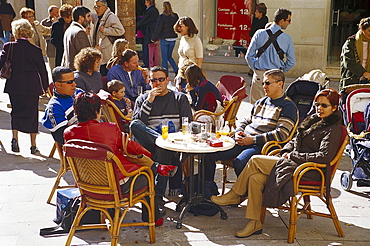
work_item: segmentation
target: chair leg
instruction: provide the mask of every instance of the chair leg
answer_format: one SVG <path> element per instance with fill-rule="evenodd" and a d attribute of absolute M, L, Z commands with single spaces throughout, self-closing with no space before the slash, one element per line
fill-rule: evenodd
<path fill-rule="evenodd" d="M 50 153 L 48 157 L 50 158 L 54 158 L 53 157 L 57 148 L 56 144 L 55 142 Z"/>
<path fill-rule="evenodd" d="M 329 204 L 328 208 L 332 219 L 335 227 L 337 231 L 338 236 L 340 237 L 344 237 L 344 233 L 339 221 L 334 207 L 332 202 L 331 197 L 329 200 Z"/>
<path fill-rule="evenodd" d="M 47 204 L 51 204 L 51 199 L 52 199 L 55 192 L 55 190 L 59 188 L 60 180 L 62 177 L 66 172 L 63 166 L 61 165 L 60 169 L 57 176 L 56 180 L 49 196 L 47 202 Z"/>
<path fill-rule="evenodd" d="M 119 208 L 115 208 L 115 215 L 113 219 L 113 225 L 111 225 L 110 233 L 111 235 L 111 246 L 116 246 L 118 243 L 119 234 L 120 226 L 119 222 L 120 220 L 120 210 Z"/>
<path fill-rule="evenodd" d="M 310 196 L 305 196 L 303 197 L 305 209 L 307 211 L 311 211 L 310 198 Z M 311 214 L 305 214 L 307 215 L 307 219 L 313 219 L 313 215 Z"/>
<path fill-rule="evenodd" d="M 222 178 L 222 191 L 221 195 L 224 195 L 225 193 L 226 186 L 227 180 L 227 176 L 228 166 L 224 164 L 223 163 Z"/>
<path fill-rule="evenodd" d="M 261 209 L 260 218 L 261 223 L 264 224 L 266 213 L 266 207 L 262 207 Z"/>
<path fill-rule="evenodd" d="M 289 224 L 288 239 L 288 243 L 293 243 L 295 238 L 297 225 L 297 199 L 295 195 L 291 198 L 290 207 L 290 219 Z"/>

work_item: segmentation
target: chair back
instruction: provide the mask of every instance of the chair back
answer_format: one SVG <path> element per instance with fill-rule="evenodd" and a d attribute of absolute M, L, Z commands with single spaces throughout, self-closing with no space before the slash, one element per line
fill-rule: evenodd
<path fill-rule="evenodd" d="M 231 126 L 232 127 L 236 128 L 235 121 L 236 123 L 236 116 L 242 101 L 247 97 L 246 90 L 246 83 L 244 79 L 240 76 L 228 75 L 223 75 L 220 79 L 216 86 L 220 92 L 223 99 L 223 106 L 228 108 L 224 113 L 224 121 L 228 123 L 231 130 Z"/>
<path fill-rule="evenodd" d="M 123 126 L 122 119 L 126 120 L 127 121 L 131 121 L 132 119 L 125 116 L 121 111 L 115 104 L 113 100 L 113 98 L 111 94 L 101 89 L 97 95 L 101 98 L 102 104 L 102 110 L 103 114 L 102 117 L 103 121 L 107 122 L 111 122 L 116 124 L 122 132 L 127 132 L 127 130 L 125 130 Z"/>
<path fill-rule="evenodd" d="M 66 142 L 63 147 L 66 157 L 71 169 L 76 182 L 80 190 L 81 195 L 90 197 L 101 200 L 114 200 L 118 202 L 122 197 L 118 180 L 117 180 L 114 169 L 113 164 L 119 163 L 122 166 L 118 158 L 113 153 L 113 151 L 108 145 L 82 140 L 73 139 Z M 128 173 L 122 173 L 126 176 Z"/>
<path fill-rule="evenodd" d="M 286 95 L 295 103 L 298 109 L 299 113 L 299 123 L 300 123 L 308 116 L 315 112 L 313 108 L 313 102 L 314 98 L 318 91 L 322 90 L 322 85 L 319 83 L 315 81 L 301 80 L 297 80 L 292 83 L 289 86 L 286 91 Z"/>

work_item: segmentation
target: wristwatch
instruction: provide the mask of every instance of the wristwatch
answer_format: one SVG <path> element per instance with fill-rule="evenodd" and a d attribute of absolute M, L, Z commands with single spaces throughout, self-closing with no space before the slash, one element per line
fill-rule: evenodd
<path fill-rule="evenodd" d="M 257 138 L 255 137 L 253 137 L 253 144 L 257 144 Z"/>

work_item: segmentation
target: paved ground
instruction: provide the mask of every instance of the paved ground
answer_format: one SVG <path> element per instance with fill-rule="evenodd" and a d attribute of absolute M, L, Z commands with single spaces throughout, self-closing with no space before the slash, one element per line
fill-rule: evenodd
<path fill-rule="evenodd" d="M 2 143 L 0 147 L 0 245 L 8 246 L 41 245 L 64 245 L 67 237 L 63 235 L 50 237 L 39 237 L 39 229 L 56 225 L 52 221 L 55 215 L 55 206 L 45 204 L 59 168 L 59 161 L 57 155 L 53 158 L 48 157 L 53 144 L 52 138 L 49 132 L 40 125 L 40 132 L 37 141 L 41 154 L 37 155 L 31 155 L 28 135 L 20 133 L 20 153 L 13 153 L 10 148 L 11 135 L 9 110 L 6 106 L 9 102 L 7 94 L 0 93 L 0 139 Z M 193 246 L 210 245 L 286 245 L 289 219 L 288 213 L 281 211 L 270 210 L 267 214 L 262 236 L 258 235 L 245 239 L 238 239 L 234 237 L 234 233 L 245 225 L 246 221 L 244 217 L 246 202 L 238 207 L 224 207 L 228 215 L 228 220 L 221 220 L 218 214 L 214 217 L 186 215 L 184 219 L 184 225 L 182 229 L 176 229 L 176 219 L 179 214 L 174 211 L 175 203 L 171 202 L 166 205 L 168 209 L 164 225 L 156 228 L 156 245 L 189 245 Z M 345 238 L 339 238 L 330 219 L 315 217 L 312 221 L 302 217 L 298 222 L 297 236 L 294 245 L 369 245 L 370 239 L 370 202 L 370 187 L 360 188 L 354 186 L 351 192 L 346 192 L 341 189 L 339 179 L 342 172 L 351 168 L 350 159 L 345 155 L 333 182 L 332 194 L 335 207 L 345 234 Z M 109 245 L 110 239 L 108 231 L 91 230 L 76 233 L 72 245 Z M 141 227 L 121 229 L 120 240 L 121 245 L 149 245 L 147 228 Z M 239 118 L 243 117 L 247 112 L 250 106 L 247 98 L 239 110 Z M 210 81 L 216 82 L 223 72 L 206 71 Z M 317 202 L 315 198 L 312 205 L 315 210 L 322 211 L 326 210 L 325 205 Z M 132 220 L 141 218 L 137 209 L 130 211 L 128 219 Z M 72 175 L 68 172 L 62 183 L 73 183 Z M 246 74 L 241 74 L 246 80 L 250 85 L 250 77 Z M 220 188 L 220 171 L 218 171 L 216 180 Z M 47 102 L 47 98 L 40 101 L 40 109 Z M 4 81 L 0 80 L 0 91 L 3 91 Z M 337 88 L 338 84 L 332 81 L 332 87 Z M 229 177 L 235 178 L 231 170 Z M 290 83 L 295 78 L 287 78 Z M 44 112 L 40 111 L 40 119 Z"/>

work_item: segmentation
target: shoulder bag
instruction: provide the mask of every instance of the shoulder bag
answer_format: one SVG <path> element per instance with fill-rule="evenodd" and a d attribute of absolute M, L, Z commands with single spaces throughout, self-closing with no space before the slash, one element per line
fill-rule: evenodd
<path fill-rule="evenodd" d="M 135 155 L 136 154 L 131 154 L 127 152 L 127 147 L 129 139 L 129 137 L 127 133 L 122 133 L 122 143 L 123 149 L 122 147 L 122 152 L 125 158 L 131 162 L 141 166 L 146 166 L 150 167 L 153 165 L 154 161 L 149 157 L 143 154 Z"/>
<path fill-rule="evenodd" d="M 122 38 L 122 39 L 126 39 L 124 34 L 123 34 L 119 36 L 113 36 L 107 35 L 106 37 L 108 38 L 112 45 L 113 45 L 116 40 Z M 108 17 L 114 13 L 109 13 L 111 14 L 107 17 L 110 18 Z"/>
<path fill-rule="evenodd" d="M 13 47 L 13 43 L 10 43 L 10 46 L 8 54 L 7 52 L 6 60 L 3 65 L 0 71 L 0 78 L 6 79 L 10 79 L 12 70 L 12 61 L 11 63 L 12 57 Z"/>

